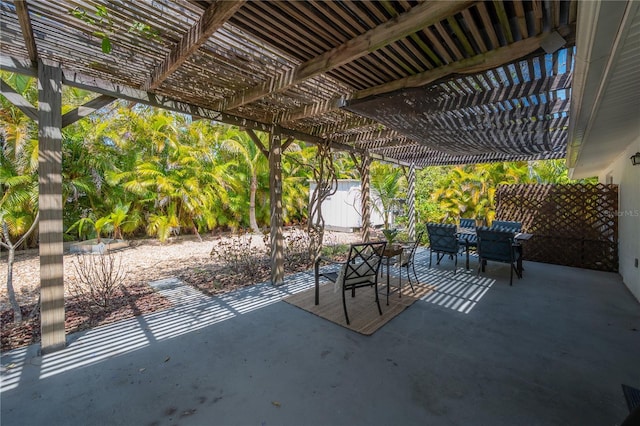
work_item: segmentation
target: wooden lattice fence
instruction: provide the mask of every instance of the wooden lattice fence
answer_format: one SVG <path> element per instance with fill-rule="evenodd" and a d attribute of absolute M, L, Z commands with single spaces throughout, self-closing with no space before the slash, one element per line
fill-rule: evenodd
<path fill-rule="evenodd" d="M 526 244 L 524 251 L 524 259 L 535 261 L 608 271 L 618 272 L 618 189 L 617 185 L 591 184 L 543 185 L 538 184 L 500 185 L 496 193 L 496 219 L 522 222 L 523 231 L 534 235 Z"/>

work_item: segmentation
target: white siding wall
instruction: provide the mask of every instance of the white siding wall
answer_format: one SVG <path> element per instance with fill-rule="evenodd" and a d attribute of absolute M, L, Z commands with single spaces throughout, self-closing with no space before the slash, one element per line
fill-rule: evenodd
<path fill-rule="evenodd" d="M 335 194 L 325 200 L 322 207 L 322 211 L 325 222 L 325 226 L 330 229 L 351 230 L 362 227 L 360 194 L 361 188 L 360 180 L 338 180 L 338 188 Z M 381 205 L 378 197 L 375 191 L 371 190 L 371 195 L 370 197 L 372 205 L 371 221 L 373 226 L 378 226 L 383 225 L 383 219 L 380 213 L 373 206 L 374 204 Z M 316 182 L 310 181 L 310 198 L 316 186 Z"/>
<path fill-rule="evenodd" d="M 600 182 L 604 183 L 611 182 L 619 185 L 619 209 L 617 213 L 619 222 L 619 270 L 624 282 L 636 298 L 640 301 L 640 268 L 635 266 L 640 260 L 640 165 L 632 167 L 630 156 L 640 151 L 640 135 L 599 177 Z"/>

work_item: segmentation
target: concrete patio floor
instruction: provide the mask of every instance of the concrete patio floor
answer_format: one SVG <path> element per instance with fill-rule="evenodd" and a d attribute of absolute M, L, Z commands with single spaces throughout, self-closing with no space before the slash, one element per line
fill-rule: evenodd
<path fill-rule="evenodd" d="M 616 274 L 544 264 L 525 262 L 525 277 L 509 287 L 509 266 L 490 262 L 487 273 L 476 278 L 475 270 L 466 272 L 461 257 L 457 275 L 452 275 L 450 261 L 428 270 L 428 250 L 418 254 L 420 280 L 438 286 L 437 291 L 421 299 L 370 337 L 357 334 L 279 300 L 287 295 L 313 286 L 309 272 L 287 277 L 285 286 L 275 288 L 265 283 L 213 299 L 190 291 L 182 295 L 184 303 L 171 309 L 68 336 L 68 349 L 39 358 L 37 346 L 11 351 L 2 355 L 1 425 L 441 425 L 619 425 L 628 413 L 620 384 L 640 387 L 640 306 Z"/>

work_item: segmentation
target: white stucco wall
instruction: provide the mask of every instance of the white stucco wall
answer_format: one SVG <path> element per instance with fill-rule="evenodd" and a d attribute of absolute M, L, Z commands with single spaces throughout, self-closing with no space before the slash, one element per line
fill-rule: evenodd
<path fill-rule="evenodd" d="M 636 265 L 640 260 L 640 165 L 632 166 L 630 156 L 640 151 L 640 135 L 627 148 L 599 177 L 601 183 L 613 183 L 619 185 L 619 209 L 617 213 L 619 222 L 619 270 L 625 284 L 640 302 L 640 268 Z"/>

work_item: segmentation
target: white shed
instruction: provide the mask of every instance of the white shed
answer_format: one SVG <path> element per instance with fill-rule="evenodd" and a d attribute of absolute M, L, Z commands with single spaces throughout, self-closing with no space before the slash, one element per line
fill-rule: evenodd
<path fill-rule="evenodd" d="M 336 193 L 324 201 L 322 207 L 322 213 L 325 220 L 325 229 L 330 230 L 352 232 L 362 227 L 361 203 L 361 183 L 359 180 L 347 179 L 339 179 Z M 371 189 L 370 193 L 371 207 L 371 225 L 375 227 L 383 226 L 384 222 L 383 217 L 375 206 L 379 206 L 379 210 L 383 208 L 376 191 Z M 316 186 L 316 181 L 310 181 L 310 198 Z M 393 223 L 393 215 L 390 215 L 390 222 Z"/>

